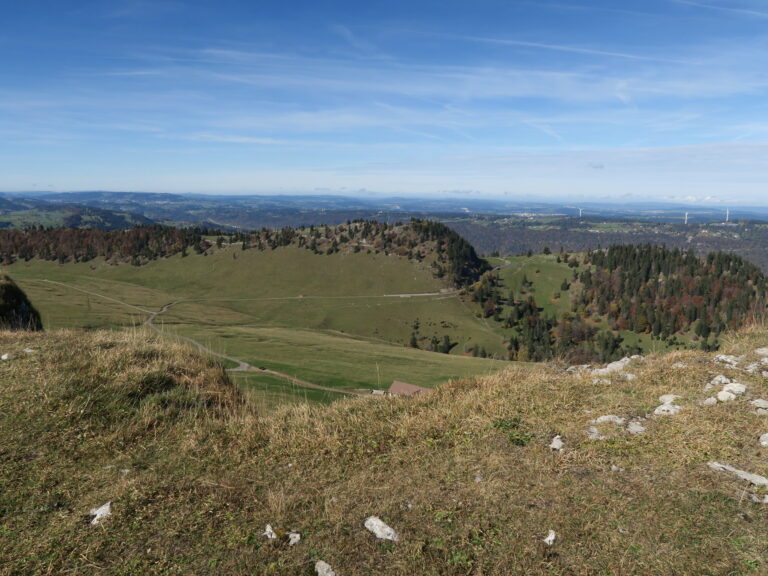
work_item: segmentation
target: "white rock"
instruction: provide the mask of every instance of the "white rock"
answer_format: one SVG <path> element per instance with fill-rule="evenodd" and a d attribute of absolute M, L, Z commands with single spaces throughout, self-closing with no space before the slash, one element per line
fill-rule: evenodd
<path fill-rule="evenodd" d="M 662 404 L 655 409 L 654 412 L 655 415 L 675 415 L 681 411 L 683 407 L 673 404 Z"/>
<path fill-rule="evenodd" d="M 111 500 L 99 507 L 90 510 L 90 515 L 93 517 L 90 522 L 91 525 L 97 525 L 101 523 L 103 519 L 108 518 L 111 514 Z"/>
<path fill-rule="evenodd" d="M 756 407 L 757 408 L 768 409 L 768 400 L 761 399 L 751 400 L 750 404 Z"/>
<path fill-rule="evenodd" d="M 763 371 L 761 374 L 761 375 L 764 379 L 768 379 L 768 371 Z"/>
<path fill-rule="evenodd" d="M 768 409 L 764 409 L 760 408 L 755 412 L 759 415 L 763 415 L 764 416 L 768 415 Z"/>
<path fill-rule="evenodd" d="M 746 386 L 736 382 L 728 384 L 723 387 L 723 391 L 730 392 L 736 395 L 740 395 L 746 392 Z"/>
<path fill-rule="evenodd" d="M 686 364 L 682 362 L 676 362 L 670 366 L 674 369 L 682 369 L 687 368 L 687 364 Z"/>
<path fill-rule="evenodd" d="M 393 528 L 390 527 L 379 518 L 375 516 L 371 516 L 366 519 L 364 524 L 367 529 L 380 539 L 389 540 L 397 542 L 399 537 Z"/>
<path fill-rule="evenodd" d="M 591 374 L 598 375 L 607 375 L 623 371 L 627 365 L 631 362 L 631 358 L 626 357 L 619 360 L 608 364 L 603 368 L 593 369 Z"/>
<path fill-rule="evenodd" d="M 567 371 L 565 372 L 575 373 L 580 372 L 591 369 L 591 365 L 587 364 L 583 364 L 585 365 L 577 365 L 571 366 L 565 370 Z"/>
<path fill-rule="evenodd" d="M 600 434 L 600 433 L 598 428 L 594 426 L 592 426 L 587 429 L 586 433 L 589 438 L 593 440 L 601 440 L 605 438 Z"/>
<path fill-rule="evenodd" d="M 5 361 L 9 360 L 10 359 L 10 355 L 9 353 L 5 353 L 0 356 L 0 360 Z"/>
<path fill-rule="evenodd" d="M 765 495 L 761 498 L 758 496 L 754 494 L 750 494 L 751 501 L 755 503 L 764 504 L 768 504 L 768 495 Z"/>
<path fill-rule="evenodd" d="M 543 540 L 544 543 L 548 546 L 552 546 L 554 543 L 556 539 L 556 534 L 554 530 L 549 530 L 547 535 Z"/>
<path fill-rule="evenodd" d="M 681 398 L 681 396 L 673 394 L 666 394 L 659 397 L 659 401 L 663 404 L 670 404 L 674 403 L 674 401 Z"/>
<path fill-rule="evenodd" d="M 34 349 L 26 348 L 22 351 L 27 354 L 31 354 L 37 352 Z"/>
<path fill-rule="evenodd" d="M 483 480 L 482 476 L 478 475 L 477 474 L 474 478 L 474 482 L 477 483 L 481 483 Z"/>
<path fill-rule="evenodd" d="M 593 424 L 612 423 L 619 425 L 623 425 L 626 421 L 625 418 L 614 415 L 605 415 L 597 418 L 592 421 Z"/>
<path fill-rule="evenodd" d="M 640 422 L 634 421 L 629 423 L 627 427 L 627 431 L 631 434 L 635 435 L 639 434 L 643 434 L 645 432 L 645 428 Z"/>
<path fill-rule="evenodd" d="M 765 357 L 760 360 L 760 361 L 762 365 L 768 365 L 768 357 Z"/>
<path fill-rule="evenodd" d="M 629 357 L 632 360 L 643 360 L 643 356 L 638 354 L 636 354 Z"/>
<path fill-rule="evenodd" d="M 744 357 L 737 357 L 730 355 L 720 354 L 714 357 L 715 362 L 729 365 L 735 368 Z"/>
<path fill-rule="evenodd" d="M 630 373 L 626 373 L 622 376 L 624 377 L 626 381 L 633 381 L 638 377 L 634 374 Z"/>
<path fill-rule="evenodd" d="M 710 397 L 700 402 L 701 407 L 702 406 L 712 406 L 717 404 L 717 398 L 713 397 Z"/>
<path fill-rule="evenodd" d="M 748 365 L 745 368 L 746 371 L 751 374 L 754 374 L 758 372 L 760 368 L 760 364 L 756 362 Z"/>
<path fill-rule="evenodd" d="M 298 543 L 301 539 L 301 537 L 300 533 L 292 531 L 288 533 L 288 544 L 289 546 L 293 546 Z"/>
<path fill-rule="evenodd" d="M 264 532 L 265 533 L 261 534 L 269 539 L 276 539 L 277 535 L 274 531 L 270 524 L 267 524 Z"/>
<path fill-rule="evenodd" d="M 755 350 L 755 354 L 759 356 L 768 357 L 768 347 L 764 347 Z"/>
<path fill-rule="evenodd" d="M 317 576 L 338 576 L 334 570 L 333 570 L 329 564 L 321 560 L 318 560 L 315 565 L 315 569 Z"/>
<path fill-rule="evenodd" d="M 609 384 L 611 383 L 609 379 L 603 378 L 596 378 L 592 380 L 592 384 L 594 385 L 603 384 Z"/>
<path fill-rule="evenodd" d="M 549 448 L 555 451 L 560 451 L 564 448 L 564 444 L 560 435 L 556 435 L 552 440 L 549 446 Z"/>
<path fill-rule="evenodd" d="M 732 380 L 724 375 L 720 374 L 712 379 L 710 382 L 710 385 L 715 386 L 720 386 L 728 384 L 732 382 Z"/>
<path fill-rule="evenodd" d="M 624 472 L 625 470 L 625 469 L 616 465 L 611 465 L 611 471 L 614 472 Z"/>
<path fill-rule="evenodd" d="M 762 447 L 768 447 L 768 433 L 761 435 L 759 439 L 759 442 Z"/>
<path fill-rule="evenodd" d="M 745 480 L 756 486 L 764 486 L 768 487 L 768 478 L 737 469 L 729 465 L 719 463 L 711 460 L 708 465 L 711 469 L 719 471 L 729 472 L 744 480 Z"/>
<path fill-rule="evenodd" d="M 717 396 L 718 401 L 723 402 L 727 402 L 732 401 L 736 399 L 736 395 L 731 392 L 723 390 L 718 393 Z"/>

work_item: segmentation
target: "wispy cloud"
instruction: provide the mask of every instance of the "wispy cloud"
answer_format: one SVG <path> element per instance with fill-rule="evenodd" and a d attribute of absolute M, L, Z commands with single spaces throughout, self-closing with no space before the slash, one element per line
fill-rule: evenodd
<path fill-rule="evenodd" d="M 672 63 L 683 64 L 688 64 L 690 61 L 665 57 L 644 55 L 625 52 L 551 43 L 539 42 L 489 37 L 461 36 L 454 37 L 474 42 L 545 50 L 571 53 L 594 56 L 616 58 L 639 61 Z"/>
<path fill-rule="evenodd" d="M 672 0 L 673 3 L 713 10 L 738 14 L 763 19 L 768 19 L 768 11 L 730 5 L 731 6 L 726 6 L 717 4 L 700 2 L 692 0 Z"/>

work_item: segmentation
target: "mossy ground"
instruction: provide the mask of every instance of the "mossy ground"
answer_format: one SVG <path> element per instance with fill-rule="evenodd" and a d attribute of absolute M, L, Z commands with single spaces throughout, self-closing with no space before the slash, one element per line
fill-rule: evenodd
<path fill-rule="evenodd" d="M 1 333 L 0 351 L 12 355 L 0 368 L 0 574 L 313 574 L 314 561 L 324 559 L 341 575 L 386 574 L 562 574 L 764 574 L 768 568 L 768 506 L 752 503 L 746 483 L 707 468 L 710 459 L 768 476 L 768 453 L 756 441 L 768 428 L 768 418 L 755 414 L 748 400 L 768 396 L 768 384 L 757 374 L 725 369 L 702 352 L 684 352 L 655 356 L 630 366 L 637 379 L 594 384 L 591 376 L 567 374 L 561 365 L 515 365 L 496 375 L 447 383 L 428 396 L 407 398 L 354 398 L 327 406 L 302 404 L 262 414 L 228 379 L 222 368 L 195 353 L 146 333 L 54 331 L 46 334 Z M 631 436 L 618 426 L 602 425 L 605 441 L 588 440 L 584 430 L 599 415 L 641 416 L 653 411 L 661 394 L 680 394 L 681 414 L 647 420 L 645 435 Z M 698 407 L 706 382 L 723 371 L 737 377 L 749 390 L 737 401 L 708 408 Z M 765 328 L 739 334 L 725 344 L 726 352 L 750 355 L 768 342 Z M 381 543 L 362 527 L 368 515 L 378 515 L 402 535 L 399 543 Z M 267 522 L 277 529 L 301 532 L 299 545 L 274 544 L 261 536 Z M 98 526 L 88 525 L 88 510 L 111 500 L 113 514 Z M 564 436 L 565 451 L 555 455 L 547 446 L 555 433 Z M 551 528 L 558 534 L 555 545 L 547 548 L 541 541 Z M 512 441 L 509 423 L 529 441 Z"/>

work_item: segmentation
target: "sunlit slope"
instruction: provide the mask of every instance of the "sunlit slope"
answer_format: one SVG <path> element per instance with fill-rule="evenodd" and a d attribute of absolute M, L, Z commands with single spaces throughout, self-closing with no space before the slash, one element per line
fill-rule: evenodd
<path fill-rule="evenodd" d="M 102 261 L 65 264 L 36 260 L 16 263 L 9 269 L 40 311 L 46 328 L 106 328 L 139 326 L 152 317 L 156 327 L 167 334 L 191 338 L 212 351 L 325 387 L 348 389 L 386 388 L 395 378 L 428 387 L 458 377 L 488 373 L 503 366 L 502 362 L 472 358 L 463 352 L 475 346 L 502 353 L 502 339 L 422 263 L 397 257 L 363 253 L 316 254 L 296 247 L 260 251 L 235 245 L 203 255 L 193 254 L 154 261 L 144 266 L 110 265 Z M 286 395 L 286 382 L 278 391 L 274 376 L 252 372 L 237 377 L 246 389 L 261 391 L 264 401 Z M 413 332 L 417 332 L 421 342 L 448 337 L 453 346 L 450 355 L 408 348 Z M 333 395 L 311 392 L 311 400 L 332 399 Z M 303 399 L 303 393 L 288 387 L 287 396 Z"/>
<path fill-rule="evenodd" d="M 553 574 L 561 576 L 703 574 L 763 575 L 768 567 L 765 432 L 768 389 L 762 369 L 768 367 L 768 332 L 759 327 L 725 341 L 726 361 L 698 350 L 635 359 L 621 372 L 595 381 L 594 373 L 569 371 L 555 364 L 509 364 L 509 369 L 493 375 L 440 385 L 433 394 L 407 398 L 363 396 L 325 406 L 307 405 L 267 410 L 248 400 L 210 359 L 148 331 L 53 331 L 45 333 L 0 332 L 0 348 L 9 359 L 0 363 L 0 430 L 4 431 L 0 465 L 0 574 L 212 574 L 293 576 L 314 574 L 320 560 L 344 576 Z M 708 386 L 713 379 L 733 379 L 742 392 L 729 401 L 701 405 L 724 385 Z M 398 532 L 398 542 L 376 540 L 363 523 L 374 514 Z M 296 545 L 263 536 L 268 523 L 279 535 L 293 529 L 302 537 Z M 88 512 L 109 503 L 111 514 L 94 525 Z M 657 412 L 665 398 L 679 408 L 676 414 Z M 549 447 L 556 434 L 563 443 L 560 452 Z M 553 530 L 553 544 L 542 541 Z"/>

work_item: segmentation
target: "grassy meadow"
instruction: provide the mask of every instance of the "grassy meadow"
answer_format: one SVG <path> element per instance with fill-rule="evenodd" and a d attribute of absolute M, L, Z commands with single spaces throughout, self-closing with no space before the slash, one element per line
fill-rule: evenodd
<path fill-rule="evenodd" d="M 766 450 L 759 445 L 767 417 L 756 413 L 752 400 L 768 398 L 768 380 L 744 369 L 768 343 L 764 327 L 730 337 L 722 352 L 744 357 L 738 369 L 715 363 L 712 354 L 689 350 L 632 361 L 633 381 L 617 375 L 597 384 L 590 373 L 569 373 L 556 364 L 511 364 L 502 372 L 440 385 L 433 394 L 413 397 L 355 397 L 324 406 L 306 390 L 297 391 L 315 402 L 298 404 L 279 382 L 261 379 L 259 397 L 269 394 L 269 410 L 246 400 L 253 389 L 203 355 L 146 330 L 102 331 L 0 332 L 0 350 L 9 357 L 0 364 L 0 428 L 4 433 L 0 472 L 0 575 L 33 574 L 213 574 L 287 576 L 316 574 L 315 563 L 322 560 L 343 576 L 422 574 L 432 576 L 550 574 L 554 576 L 758 575 L 768 571 L 768 505 L 760 503 L 767 490 L 708 466 L 711 460 L 767 477 Z M 747 391 L 732 402 L 702 407 L 699 402 L 715 393 L 705 386 L 718 373 L 739 379 Z M 378 541 L 363 525 L 374 514 L 398 532 L 398 542 Z M 671 416 L 652 416 L 660 396 L 674 393 L 681 412 Z M 607 414 L 643 423 L 644 433 L 631 435 L 624 425 L 592 422 Z M 110 502 L 111 514 L 93 526 L 89 511 Z M 565 442 L 559 453 L 548 447 L 555 434 Z M 289 547 L 286 531 L 299 532 L 301 541 Z M 281 536 L 272 541 L 263 535 L 267 523 Z M 542 542 L 551 529 L 557 535 L 552 546 Z M 587 436 L 590 426 L 599 426 L 600 439 Z"/>
<path fill-rule="evenodd" d="M 476 345 L 502 353 L 502 337 L 444 285 L 426 265 L 382 254 L 349 254 L 317 255 L 305 249 L 292 247 L 263 251 L 232 246 L 211 250 L 208 255 L 175 256 L 142 266 L 112 265 L 102 261 L 63 264 L 35 259 L 5 267 L 39 310 L 46 328 L 130 328 L 141 325 L 154 313 L 171 304 L 154 322 L 164 332 L 189 337 L 216 352 L 323 386 L 347 389 L 387 388 L 394 378 L 427 387 L 455 378 L 488 373 L 502 367 L 504 362 L 467 357 L 463 352 Z M 262 392 L 266 403 L 286 398 L 333 399 L 334 393 L 302 390 L 261 374 L 248 373 L 236 377 L 254 395 Z M 455 345 L 449 356 L 405 347 L 415 330 L 421 343 L 447 335 Z"/>

